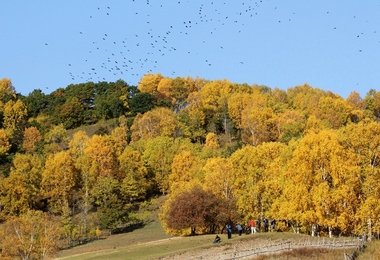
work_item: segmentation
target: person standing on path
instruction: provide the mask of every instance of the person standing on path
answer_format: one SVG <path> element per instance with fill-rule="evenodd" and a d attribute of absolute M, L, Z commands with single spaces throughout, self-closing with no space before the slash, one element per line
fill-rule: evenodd
<path fill-rule="evenodd" d="M 251 234 L 252 234 L 256 233 L 255 222 L 255 221 L 251 219 L 249 223 L 249 225 L 251 229 Z"/>
<path fill-rule="evenodd" d="M 238 231 L 238 235 L 241 236 L 242 234 L 243 229 L 241 225 L 239 224 L 237 224 L 236 227 Z"/>
<path fill-rule="evenodd" d="M 228 234 L 228 239 L 231 239 L 232 233 L 232 228 L 230 224 L 227 224 L 226 226 L 227 236 Z"/>
<path fill-rule="evenodd" d="M 267 232 L 268 232 L 269 223 L 267 218 L 265 218 L 264 221 L 264 231 Z"/>

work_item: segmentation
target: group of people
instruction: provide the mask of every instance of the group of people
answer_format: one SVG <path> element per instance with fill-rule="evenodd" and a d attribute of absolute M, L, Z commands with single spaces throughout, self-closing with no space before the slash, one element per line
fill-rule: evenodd
<path fill-rule="evenodd" d="M 265 232 L 269 232 L 269 223 L 271 227 L 271 232 L 273 232 L 276 230 L 277 224 L 276 220 L 274 219 L 273 219 L 269 222 L 270 221 L 266 218 L 264 218 L 263 223 L 263 231 Z M 253 234 L 257 232 L 261 232 L 261 220 L 259 219 L 255 220 L 257 221 L 251 220 L 250 220 L 249 224 L 251 231 L 252 235 Z M 257 226 L 257 230 L 256 228 Z"/>
<path fill-rule="evenodd" d="M 235 226 L 238 234 L 240 237 L 245 229 L 245 234 L 254 234 L 261 231 L 265 232 L 269 232 L 269 224 L 271 227 L 271 232 L 273 232 L 276 230 L 276 226 L 277 224 L 275 218 L 270 221 L 266 218 L 264 218 L 263 221 L 263 229 L 262 228 L 260 219 L 257 219 L 255 222 L 252 218 L 249 222 L 249 226 L 246 225 L 245 224 L 243 228 L 239 223 Z M 233 231 L 231 223 L 226 225 L 227 238 L 230 239 L 232 238 L 232 233 Z M 221 242 L 221 239 L 217 234 L 213 243 L 215 244 Z"/>

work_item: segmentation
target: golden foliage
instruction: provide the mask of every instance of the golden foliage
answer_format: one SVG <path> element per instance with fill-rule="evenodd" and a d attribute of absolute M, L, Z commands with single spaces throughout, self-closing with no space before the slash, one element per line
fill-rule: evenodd
<path fill-rule="evenodd" d="M 53 257 L 58 250 L 58 243 L 60 236 L 59 222 L 53 217 L 40 211 L 29 211 L 17 218 L 15 217 L 9 219 L 2 226 L 4 232 L 0 239 L 0 248 L 2 249 L 0 256 L 14 259 L 18 258 L 25 259 L 47 259 Z"/>
<path fill-rule="evenodd" d="M 4 129 L 0 129 L 0 156 L 6 155 L 9 150 L 11 147 L 11 143 L 10 143 L 6 133 Z"/>
<path fill-rule="evenodd" d="M 164 77 L 159 73 L 155 74 L 148 73 L 142 77 L 138 85 L 138 88 L 141 92 L 153 94 L 153 95 L 157 93 L 158 91 L 157 89 L 160 82 Z"/>
<path fill-rule="evenodd" d="M 174 135 L 174 131 L 177 126 L 177 121 L 172 111 L 166 108 L 159 107 L 152 110 L 142 115 L 138 114 L 135 118 L 133 125 L 131 126 L 132 138 L 133 141 L 136 141 L 140 139 L 151 139 L 161 135 L 170 137 Z"/>
<path fill-rule="evenodd" d="M 36 146 L 36 143 L 40 142 L 42 138 L 40 133 L 37 128 L 32 126 L 33 127 L 26 128 L 24 131 L 24 138 L 22 146 L 25 151 L 30 152 L 34 150 Z"/>

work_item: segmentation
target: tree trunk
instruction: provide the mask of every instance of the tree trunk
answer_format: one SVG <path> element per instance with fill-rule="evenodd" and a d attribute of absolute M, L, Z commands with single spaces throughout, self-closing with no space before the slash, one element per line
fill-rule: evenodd
<path fill-rule="evenodd" d="M 316 232 L 316 224 L 313 224 L 312 227 L 312 237 L 314 237 Z"/>
<path fill-rule="evenodd" d="M 329 225 L 328 230 L 329 238 L 332 238 L 332 230 L 330 226 Z"/>
<path fill-rule="evenodd" d="M 368 218 L 368 222 L 367 220 L 368 226 L 368 241 L 371 241 L 372 237 L 372 227 L 371 218 Z"/>

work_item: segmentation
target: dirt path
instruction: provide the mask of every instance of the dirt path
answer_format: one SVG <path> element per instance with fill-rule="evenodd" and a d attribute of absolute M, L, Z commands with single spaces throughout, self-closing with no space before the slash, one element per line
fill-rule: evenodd
<path fill-rule="evenodd" d="M 258 257 L 266 255 L 274 255 L 292 251 L 293 250 L 302 250 L 306 249 L 311 250 L 310 252 L 323 249 L 326 250 L 346 250 L 350 252 L 358 246 L 358 243 L 354 241 L 350 242 L 348 241 L 344 242 L 342 241 L 335 244 L 335 242 L 321 243 L 321 241 L 308 243 L 306 239 L 304 243 L 299 243 L 299 241 L 291 240 L 281 240 L 273 241 L 266 239 L 257 239 L 253 240 L 243 240 L 236 242 L 223 244 L 209 248 L 194 250 L 178 254 L 157 258 L 157 260 L 189 260 L 206 259 L 211 260 L 215 259 L 220 260 L 226 260 L 237 259 L 241 260 L 246 259 L 255 259 Z"/>

